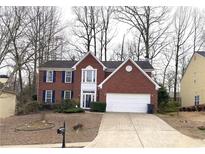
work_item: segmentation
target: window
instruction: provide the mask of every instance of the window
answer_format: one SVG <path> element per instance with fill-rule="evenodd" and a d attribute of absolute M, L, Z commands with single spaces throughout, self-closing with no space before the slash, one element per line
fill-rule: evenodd
<path fill-rule="evenodd" d="M 64 100 L 67 99 L 71 99 L 71 91 L 64 91 Z"/>
<path fill-rule="evenodd" d="M 72 79 L 72 72 L 68 71 L 66 72 L 65 73 L 65 83 L 71 83 Z"/>
<path fill-rule="evenodd" d="M 46 74 L 47 79 L 46 77 L 46 82 L 53 82 L 53 71 L 47 71 L 47 76 Z"/>
<path fill-rule="evenodd" d="M 46 90 L 45 97 L 45 102 L 48 103 L 52 103 L 52 97 L 53 93 L 52 95 L 52 90 Z"/>
<path fill-rule="evenodd" d="M 200 96 L 199 98 L 199 96 L 195 96 L 195 105 L 199 105 Z"/>
<path fill-rule="evenodd" d="M 82 79 L 83 82 L 94 83 L 96 82 L 96 70 L 83 70 L 83 81 Z"/>

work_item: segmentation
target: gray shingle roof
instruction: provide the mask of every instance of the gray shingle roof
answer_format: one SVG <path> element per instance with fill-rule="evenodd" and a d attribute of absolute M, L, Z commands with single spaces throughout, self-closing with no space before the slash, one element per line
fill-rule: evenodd
<path fill-rule="evenodd" d="M 78 62 L 76 61 L 67 61 L 57 60 L 55 61 L 48 61 L 45 63 L 39 66 L 40 68 L 44 67 L 49 68 L 71 68 Z M 102 61 L 103 65 L 106 65 L 104 66 L 110 69 L 116 69 L 119 65 L 123 63 L 123 61 Z M 136 61 L 137 64 L 143 69 L 153 69 L 152 65 L 147 61 Z"/>
<path fill-rule="evenodd" d="M 72 61 L 60 60 L 57 60 L 53 61 L 48 61 L 38 67 L 54 68 L 72 68 L 75 64 L 76 63 L 78 62 L 76 61 Z"/>
<path fill-rule="evenodd" d="M 198 51 L 197 53 L 205 57 L 205 51 L 199 51 L 201 52 Z"/>
<path fill-rule="evenodd" d="M 118 67 L 119 65 L 123 63 L 123 61 L 103 61 L 102 63 L 108 68 L 113 68 L 114 69 Z M 134 61 L 143 69 L 154 69 L 151 64 L 147 61 Z"/>

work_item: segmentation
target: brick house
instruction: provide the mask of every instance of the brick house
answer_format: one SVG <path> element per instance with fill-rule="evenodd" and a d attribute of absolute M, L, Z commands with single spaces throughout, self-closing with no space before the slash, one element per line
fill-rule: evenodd
<path fill-rule="evenodd" d="M 157 91 L 159 87 L 157 83 L 151 78 L 151 74 L 154 69 L 148 61 L 133 61 L 132 59 L 128 59 L 124 62 L 120 61 L 101 61 L 96 58 L 93 54 L 89 52 L 82 59 L 78 61 L 49 61 L 45 63 L 39 67 L 38 88 L 37 87 L 38 101 L 49 104 L 47 103 L 60 103 L 66 99 L 75 99 L 80 101 L 80 105 L 82 108 L 89 109 L 91 101 L 101 101 L 106 103 L 106 111 L 121 112 L 147 112 L 147 104 L 153 104 L 157 107 Z"/>

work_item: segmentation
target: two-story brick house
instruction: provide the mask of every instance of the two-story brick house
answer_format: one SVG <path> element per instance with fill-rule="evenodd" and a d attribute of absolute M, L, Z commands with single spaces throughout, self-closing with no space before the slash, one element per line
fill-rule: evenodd
<path fill-rule="evenodd" d="M 49 61 L 39 67 L 38 90 L 37 89 L 38 99 L 39 102 L 48 103 L 60 103 L 66 99 L 76 99 L 80 101 L 80 105 L 82 108 L 89 109 L 91 101 L 101 101 L 107 103 L 106 111 L 125 112 L 147 112 L 147 104 L 152 104 L 157 105 L 157 90 L 159 87 L 157 83 L 155 83 L 151 77 L 151 73 L 154 69 L 148 61 L 134 61 L 130 59 L 123 62 L 121 61 L 101 61 L 95 57 L 92 53 L 88 52 L 82 59 L 78 61 Z"/>

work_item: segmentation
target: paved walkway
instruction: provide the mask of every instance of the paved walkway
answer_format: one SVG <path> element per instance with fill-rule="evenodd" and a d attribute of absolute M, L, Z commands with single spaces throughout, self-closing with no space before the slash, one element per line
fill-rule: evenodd
<path fill-rule="evenodd" d="M 155 147 L 153 148 L 172 147 L 205 147 L 205 141 L 194 139 L 184 135 L 179 132 L 173 128 L 165 122 L 156 116 L 155 115 L 147 114 L 122 113 L 121 113 L 104 113 L 101 124 L 99 130 L 98 134 L 94 141 L 87 145 L 88 148 L 92 147 L 107 148 L 123 147 L 127 148 L 134 147 L 144 148 L 148 148 Z"/>

